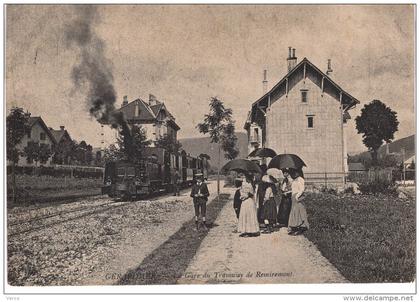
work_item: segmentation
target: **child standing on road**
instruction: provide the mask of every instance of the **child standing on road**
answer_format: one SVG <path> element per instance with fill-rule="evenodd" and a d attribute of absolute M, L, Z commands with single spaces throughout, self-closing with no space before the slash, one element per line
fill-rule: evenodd
<path fill-rule="evenodd" d="M 240 189 L 242 185 L 242 179 L 240 178 L 236 178 L 235 181 L 235 186 L 237 190 L 236 191 L 234 197 L 233 207 L 236 214 L 237 219 L 239 219 L 241 205 L 242 203 Z"/>
<path fill-rule="evenodd" d="M 193 201 L 195 213 L 195 220 L 196 230 L 199 231 L 199 217 L 201 214 L 203 229 L 207 231 L 206 220 L 206 203 L 208 199 L 209 193 L 208 188 L 206 184 L 203 180 L 203 174 L 197 172 L 196 177 L 197 182 L 193 185 L 192 190 L 190 196 L 193 197 Z"/>
<path fill-rule="evenodd" d="M 273 232 L 273 227 L 276 223 L 277 217 L 277 208 L 275 198 L 275 194 L 278 194 L 275 186 L 275 182 L 274 178 L 268 175 L 263 175 L 262 181 L 267 184 L 267 188 L 266 188 L 264 196 L 264 200 L 262 212 L 262 217 L 264 221 L 266 228 L 262 233 L 267 234 Z"/>

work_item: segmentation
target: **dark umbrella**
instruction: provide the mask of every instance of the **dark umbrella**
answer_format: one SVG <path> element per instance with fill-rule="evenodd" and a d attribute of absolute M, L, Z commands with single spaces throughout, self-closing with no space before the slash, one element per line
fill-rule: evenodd
<path fill-rule="evenodd" d="M 234 159 L 225 164 L 221 169 L 222 173 L 228 172 L 229 171 L 233 171 L 245 173 L 262 173 L 261 169 L 258 165 L 258 164 L 252 161 L 244 159 Z"/>
<path fill-rule="evenodd" d="M 265 158 L 269 157 L 272 158 L 276 156 L 277 154 L 273 149 L 267 148 L 260 148 L 256 149 L 249 154 L 248 157 L 260 157 Z"/>
<path fill-rule="evenodd" d="M 271 159 L 270 164 L 269 162 L 268 168 L 286 169 L 290 168 L 297 169 L 302 169 L 302 167 L 306 165 L 300 157 L 294 154 L 279 154 Z"/>
<path fill-rule="evenodd" d="M 256 156 L 256 152 L 261 148 L 257 148 L 255 149 L 250 153 L 249 153 L 248 157 L 255 157 Z"/>

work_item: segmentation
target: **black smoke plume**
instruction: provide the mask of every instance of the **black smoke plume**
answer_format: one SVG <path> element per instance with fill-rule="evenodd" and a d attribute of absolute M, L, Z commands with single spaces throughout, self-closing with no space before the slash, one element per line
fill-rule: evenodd
<path fill-rule="evenodd" d="M 100 124 L 107 124 L 114 128 L 119 128 L 124 138 L 124 142 L 126 150 L 130 150 L 131 134 L 129 127 L 123 116 L 122 112 L 117 112 L 115 107 L 116 99 L 116 93 L 113 84 L 112 64 L 105 56 L 105 43 L 95 32 L 94 25 L 99 21 L 100 17 L 96 7 L 91 5 L 78 5 L 74 7 L 75 14 L 76 18 L 66 25 L 65 38 L 68 46 L 75 47 L 79 50 L 80 58 L 73 68 L 71 74 L 71 78 L 76 89 L 80 91 L 86 91 L 86 98 L 90 113 Z"/>

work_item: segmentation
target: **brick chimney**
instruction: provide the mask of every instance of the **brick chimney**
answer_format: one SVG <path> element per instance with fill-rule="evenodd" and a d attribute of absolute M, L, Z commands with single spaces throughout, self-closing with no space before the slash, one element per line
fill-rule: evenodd
<path fill-rule="evenodd" d="M 125 97 L 124 95 L 123 100 L 121 107 L 128 105 L 128 99 L 126 95 Z"/>
<path fill-rule="evenodd" d="M 328 59 L 327 68 L 326 74 L 330 76 L 331 75 L 333 71 L 331 67 L 331 59 Z"/>
<path fill-rule="evenodd" d="M 149 94 L 149 105 L 151 106 L 156 105 L 158 101 L 157 102 L 157 98 L 152 94 Z"/>
<path fill-rule="evenodd" d="M 262 80 L 263 86 L 263 92 L 264 94 L 267 93 L 268 87 L 267 72 L 267 70 L 264 70 L 263 75 L 263 82 Z"/>
<path fill-rule="evenodd" d="M 134 113 L 135 117 L 138 117 L 140 112 L 139 103 L 137 100 L 135 103 L 135 115 Z"/>
<path fill-rule="evenodd" d="M 295 55 L 295 48 L 289 47 L 289 55 L 287 59 L 287 64 L 288 72 L 289 72 L 296 66 L 297 62 L 297 57 Z"/>

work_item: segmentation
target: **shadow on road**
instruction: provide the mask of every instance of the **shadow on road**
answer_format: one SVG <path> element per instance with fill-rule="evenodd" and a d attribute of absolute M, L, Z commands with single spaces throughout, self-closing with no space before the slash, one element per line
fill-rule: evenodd
<path fill-rule="evenodd" d="M 129 271 L 121 277 L 117 284 L 122 285 L 175 284 L 178 279 L 181 278 L 197 251 L 202 241 L 208 233 L 203 230 L 195 231 L 194 222 L 194 218 L 183 224 L 181 228 L 166 241 L 145 258 L 141 264 L 136 268 Z M 207 205 L 207 217 L 209 228 L 217 227 L 218 225 L 213 223 L 226 203 L 229 201 L 229 194 L 220 194 L 220 201 L 217 201 L 217 198 Z"/>

